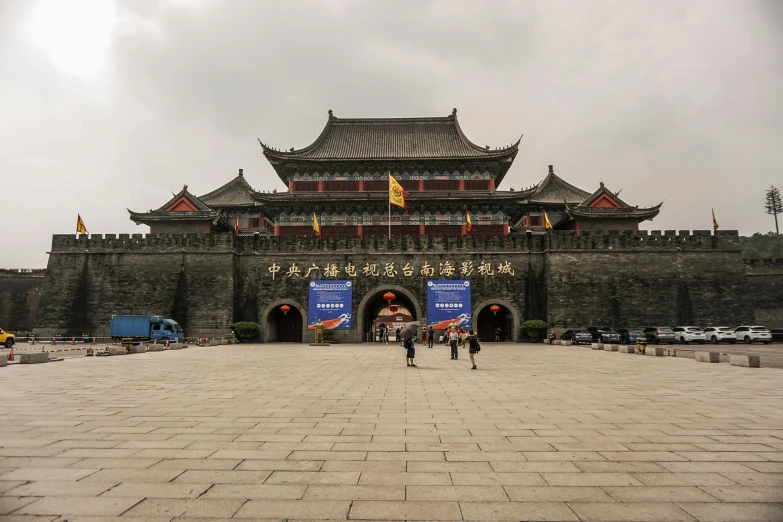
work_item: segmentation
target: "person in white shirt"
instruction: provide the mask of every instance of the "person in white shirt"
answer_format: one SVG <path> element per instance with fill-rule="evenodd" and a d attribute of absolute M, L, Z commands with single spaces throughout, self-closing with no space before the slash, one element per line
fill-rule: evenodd
<path fill-rule="evenodd" d="M 459 335 L 454 327 L 450 331 L 448 338 L 451 350 L 451 360 L 458 360 L 458 349 L 457 344 L 459 339 Z"/>

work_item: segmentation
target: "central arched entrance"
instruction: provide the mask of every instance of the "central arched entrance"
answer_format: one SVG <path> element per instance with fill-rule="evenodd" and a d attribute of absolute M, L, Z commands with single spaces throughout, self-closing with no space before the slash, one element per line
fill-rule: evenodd
<path fill-rule="evenodd" d="M 509 303 L 503 300 L 489 300 L 483 302 L 476 306 L 473 317 L 473 326 L 482 342 L 494 342 L 496 338 L 496 332 L 500 328 L 500 342 L 517 342 L 519 337 L 519 329 L 521 325 L 519 321 L 519 316 L 515 308 Z M 494 312 L 491 308 L 496 305 L 499 309 Z"/>
<path fill-rule="evenodd" d="M 303 342 L 306 329 L 304 318 L 304 310 L 298 303 L 291 301 L 278 301 L 269 305 L 262 315 L 261 326 L 262 324 L 262 338 L 264 342 Z M 286 306 L 285 310 L 281 307 Z"/>
<path fill-rule="evenodd" d="M 358 314 L 356 326 L 359 331 L 359 337 L 362 342 L 374 342 L 376 337 L 377 320 L 381 314 L 381 320 L 385 322 L 391 319 L 394 314 L 389 309 L 390 304 L 384 298 L 384 294 L 388 292 L 395 294 L 395 299 L 390 303 L 398 308 L 397 312 L 404 311 L 409 315 L 411 320 L 416 321 L 421 319 L 421 308 L 417 300 L 411 292 L 397 285 L 378 286 L 367 293 L 360 302 L 357 310 Z M 395 325 L 393 325 L 389 337 L 393 342 Z"/>

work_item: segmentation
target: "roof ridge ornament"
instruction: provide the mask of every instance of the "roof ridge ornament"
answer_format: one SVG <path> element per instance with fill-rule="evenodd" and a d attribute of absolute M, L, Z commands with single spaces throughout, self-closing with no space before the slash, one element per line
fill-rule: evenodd
<path fill-rule="evenodd" d="M 553 165 L 549 165 L 548 168 L 549 175 L 550 174 L 554 174 L 554 169 Z"/>

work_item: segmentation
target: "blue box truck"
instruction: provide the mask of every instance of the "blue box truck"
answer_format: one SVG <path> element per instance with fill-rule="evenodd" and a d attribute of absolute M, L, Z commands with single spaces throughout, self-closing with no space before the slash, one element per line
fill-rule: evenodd
<path fill-rule="evenodd" d="M 184 338 L 184 333 L 179 324 L 175 321 L 161 316 L 141 315 L 116 315 L 112 317 L 111 328 L 111 334 L 112 339 L 132 338 L 136 339 L 170 341 L 181 342 Z"/>

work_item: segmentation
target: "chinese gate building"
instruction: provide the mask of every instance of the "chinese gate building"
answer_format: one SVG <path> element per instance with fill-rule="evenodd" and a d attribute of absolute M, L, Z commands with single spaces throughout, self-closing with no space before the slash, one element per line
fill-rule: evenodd
<path fill-rule="evenodd" d="M 312 144 L 300 149 L 279 150 L 259 141 L 261 150 L 281 181 L 280 190 L 265 193 L 254 190 L 240 169 L 237 176 L 211 192 L 197 196 L 186 187 L 155 211 L 130 213 L 130 220 L 149 227 L 148 235 L 55 236 L 38 321 L 40 331 L 90 331 L 99 336 L 114 314 L 148 313 L 173 316 L 190 335 L 226 332 L 234 321 L 259 321 L 264 341 L 303 341 L 314 315 L 342 317 L 336 335 L 340 340 L 357 342 L 369 339 L 378 318 L 392 307 L 402 308 L 423 326 L 432 320 L 431 281 L 462 281 L 470 285 L 470 302 L 455 304 L 484 340 L 492 340 L 498 327 L 509 340 L 519 340 L 522 321 L 541 318 L 556 327 L 585 327 L 591 325 L 636 326 L 734 322 L 750 313 L 740 291 L 744 274 L 736 232 L 685 231 L 639 232 L 639 224 L 657 217 L 662 205 L 631 206 L 602 183 L 585 191 L 563 180 L 552 166 L 525 190 L 501 189 L 503 180 L 519 151 L 520 139 L 501 147 L 478 146 L 465 137 L 454 111 L 446 117 L 391 119 L 343 119 L 330 114 L 323 130 Z M 349 281 L 349 300 L 313 306 L 310 282 Z M 408 192 L 406 209 L 388 206 L 389 174 Z M 320 238 L 313 228 L 314 215 L 320 223 Z M 650 300 L 662 300 L 661 306 L 651 306 Z M 141 291 L 154 285 L 155 293 Z"/>

